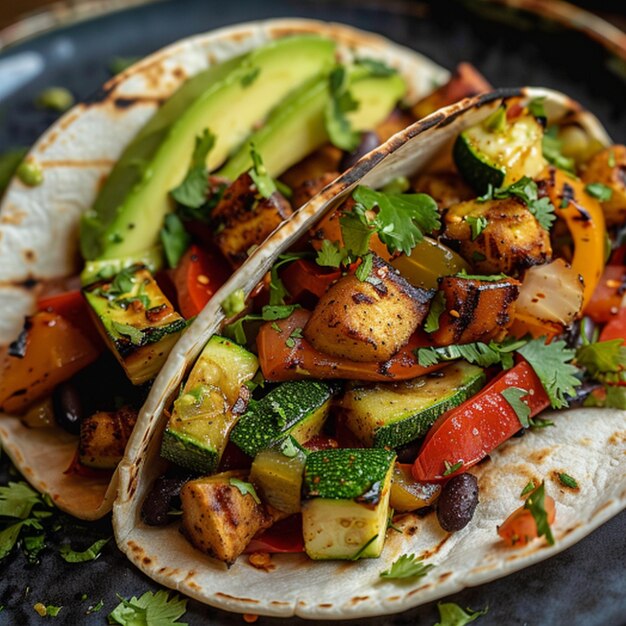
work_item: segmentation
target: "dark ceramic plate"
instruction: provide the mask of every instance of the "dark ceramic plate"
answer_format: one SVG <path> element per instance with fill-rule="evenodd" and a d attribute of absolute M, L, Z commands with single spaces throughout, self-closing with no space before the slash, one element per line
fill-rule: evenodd
<path fill-rule="evenodd" d="M 626 110 L 624 106 L 626 65 L 582 33 L 564 27 L 549 19 L 487 7 L 482 2 L 464 3 L 436 0 L 431 3 L 392 0 L 349 2 L 334 1 L 242 0 L 227 2 L 211 0 L 165 0 L 65 25 L 15 44 L 0 54 L 0 103 L 2 114 L 0 151 L 16 145 L 30 145 L 56 117 L 35 107 L 32 101 L 45 86 L 61 85 L 70 89 L 80 99 L 85 98 L 110 76 L 108 66 L 114 57 L 143 56 L 182 37 L 242 21 L 281 16 L 297 16 L 339 21 L 377 32 L 417 50 L 450 69 L 463 60 L 472 62 L 496 86 L 541 85 L 564 91 L 596 113 L 617 142 L 626 141 Z M 500 580 L 455 594 L 450 600 L 475 609 L 489 607 L 489 613 L 480 619 L 480 625 L 618 625 L 626 622 L 626 513 L 622 513 L 572 548 L 551 559 Z M 116 593 L 126 597 L 157 589 L 157 585 L 134 569 L 110 542 L 97 562 L 68 565 L 58 555 L 58 545 L 71 540 L 74 548 L 83 549 L 98 538 L 112 535 L 108 520 L 93 524 L 67 521 L 41 556 L 39 564 L 30 565 L 20 550 L 2 562 L 0 581 L 0 624 L 22 625 L 42 623 L 32 606 L 38 602 L 64 606 L 53 624 L 103 624 L 118 601 Z M 438 619 L 434 602 L 401 614 L 358 621 L 366 626 L 432 624 Z M 192 624 L 243 624 L 242 618 L 190 601 L 184 620 Z M 22 56 L 22 64 L 15 75 L 18 88 L 10 92 L 11 82 L 1 68 L 4 61 Z M 9 480 L 7 460 L 0 462 L 0 484 Z M 104 609 L 86 616 L 86 609 L 103 598 Z M 285 624 L 284 619 L 260 618 L 262 624 Z M 27 23 L 25 30 L 43 21 Z"/>

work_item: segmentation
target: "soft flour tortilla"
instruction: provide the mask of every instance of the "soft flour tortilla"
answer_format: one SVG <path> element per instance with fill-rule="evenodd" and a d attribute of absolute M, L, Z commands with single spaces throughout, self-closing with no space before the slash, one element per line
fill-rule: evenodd
<path fill-rule="evenodd" d="M 301 19 L 279 19 L 233 26 L 180 41 L 146 58 L 107 83 L 90 102 L 77 105 L 44 134 L 29 154 L 44 170 L 44 183 L 31 189 L 14 179 L 0 206 L 0 336 L 0 346 L 14 339 L 22 328 L 24 316 L 33 310 L 38 292 L 37 283 L 43 280 L 60 279 L 74 275 L 81 269 L 78 251 L 78 226 L 80 215 L 92 205 L 100 185 L 126 146 L 164 100 L 188 78 L 215 64 L 245 53 L 275 39 L 296 34 L 316 34 L 336 40 L 341 57 L 357 56 L 379 59 L 398 69 L 408 83 L 407 103 L 412 103 L 429 93 L 434 85 L 446 81 L 448 72 L 417 53 L 393 43 L 379 36 L 342 25 Z M 117 478 L 88 479 L 63 472 L 69 467 L 76 450 L 76 440 L 58 428 L 41 430 L 27 429 L 18 419 L 0 415 L 0 442 L 16 465 L 35 488 L 50 495 L 58 507 L 82 519 L 96 519 L 109 512 L 116 492 Z M 177 373 L 172 359 L 161 380 L 168 380 Z"/>
<path fill-rule="evenodd" d="M 415 174 L 461 130 L 486 118 L 507 96 L 544 96 L 549 120 L 576 119 L 604 145 L 610 141 L 597 120 L 566 97 L 550 90 L 529 89 L 502 91 L 462 101 L 433 114 L 400 133 L 368 155 L 298 211 L 267 240 L 215 296 L 170 357 L 144 407 L 120 470 L 120 491 L 112 513 L 117 544 L 142 571 L 160 583 L 213 606 L 233 611 L 286 617 L 294 615 L 314 619 L 356 618 L 400 611 L 513 572 L 567 548 L 622 509 L 626 502 L 626 411 L 591 409 L 570 410 L 553 415 L 557 426 L 514 439 L 501 446 L 488 461 L 472 469 L 479 478 L 481 502 L 470 525 L 456 534 L 444 533 L 433 514 L 423 519 L 408 514 L 402 523 L 403 535 L 391 532 L 381 558 L 354 562 L 313 562 L 303 555 L 273 555 L 274 570 L 268 573 L 252 567 L 244 555 L 230 568 L 195 549 L 179 532 L 178 524 L 152 528 L 141 523 L 140 507 L 153 482 L 166 466 L 159 456 L 162 431 L 167 420 L 164 412 L 187 371 L 211 335 L 219 331 L 223 318 L 219 303 L 237 288 L 249 293 L 276 260 L 303 232 L 350 193 L 356 184 L 383 185 L 395 176 Z M 546 480 L 547 492 L 557 500 L 554 547 L 540 539 L 519 550 L 506 549 L 496 534 L 496 525 L 522 503 L 519 494 L 529 480 Z M 437 566 L 425 578 L 400 584 L 381 581 L 379 574 L 403 553 L 415 553 Z M 567 472 L 579 482 L 580 492 L 565 489 L 555 478 L 558 472 Z"/>

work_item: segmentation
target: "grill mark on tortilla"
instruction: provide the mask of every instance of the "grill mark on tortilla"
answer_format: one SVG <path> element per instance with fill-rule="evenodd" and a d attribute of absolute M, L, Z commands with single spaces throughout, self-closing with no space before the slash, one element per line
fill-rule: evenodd
<path fill-rule="evenodd" d="M 432 583 L 427 583 L 407 593 L 407 597 L 410 597 L 420 592 L 430 588 L 432 587 Z"/>
<path fill-rule="evenodd" d="M 614 503 L 614 499 L 609 499 L 611 500 L 606 501 L 595 510 L 590 517 L 590 520 L 594 518 L 605 509 L 608 507 L 612 506 Z"/>
<path fill-rule="evenodd" d="M 360 602 L 369 600 L 370 599 L 369 596 L 355 596 L 350 600 L 351 604 L 356 604 Z"/>
<path fill-rule="evenodd" d="M 425 560 L 433 556 L 438 553 L 445 543 L 452 537 L 452 533 L 447 533 L 444 537 L 436 546 L 431 549 L 427 550 L 419 555 L 421 559 Z"/>
<path fill-rule="evenodd" d="M 248 598 L 241 598 L 220 592 L 216 592 L 214 595 L 217 597 L 222 598 L 229 600 L 233 600 L 237 602 L 242 602 L 254 604 L 258 604 L 259 600 Z"/>

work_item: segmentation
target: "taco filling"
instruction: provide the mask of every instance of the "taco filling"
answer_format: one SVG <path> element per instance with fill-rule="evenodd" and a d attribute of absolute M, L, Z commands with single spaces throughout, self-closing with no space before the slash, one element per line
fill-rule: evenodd
<path fill-rule="evenodd" d="M 35 313 L 27 318 L 20 336 L 0 350 L 0 407 L 6 414 L 19 416 L 29 428 L 57 426 L 78 437 L 76 458 L 67 472 L 103 480 L 117 466 L 150 386 L 182 333 L 218 289 L 258 245 L 295 210 L 367 152 L 416 119 L 445 102 L 481 89 L 485 82 L 465 67 L 455 79 L 412 110 L 403 105 L 408 83 L 397 70 L 376 58 L 342 58 L 337 43 L 319 35 L 287 36 L 212 67 L 190 78 L 165 102 L 129 144 L 102 185 L 92 208 L 81 218 L 79 242 L 83 265 L 81 276 L 44 285 Z M 244 304 L 232 301 L 233 315 Z M 259 298 L 266 297 L 267 289 L 260 285 Z M 206 403 L 202 390 L 195 401 Z"/>
<path fill-rule="evenodd" d="M 441 528 L 452 533 L 469 525 L 481 498 L 472 469 L 509 438 L 552 425 L 542 412 L 581 405 L 626 408 L 623 383 L 626 357 L 622 296 L 625 273 L 620 233 L 626 208 L 626 147 L 600 145 L 573 117 L 548 125 L 543 98 L 509 97 L 484 120 L 463 130 L 414 178 L 395 178 L 381 188 L 359 185 L 279 258 L 249 298 L 235 290 L 222 305 L 229 322 L 208 341 L 168 410 L 160 451 L 171 466 L 154 484 L 143 503 L 143 520 L 151 526 L 181 521 L 182 532 L 197 549 L 229 564 L 244 552 L 305 552 L 312 560 L 378 558 L 398 515 L 435 508 Z M 498 530 L 506 543 L 519 546 L 541 535 L 551 542 L 555 508 L 543 482 L 526 488 L 524 504 Z"/>

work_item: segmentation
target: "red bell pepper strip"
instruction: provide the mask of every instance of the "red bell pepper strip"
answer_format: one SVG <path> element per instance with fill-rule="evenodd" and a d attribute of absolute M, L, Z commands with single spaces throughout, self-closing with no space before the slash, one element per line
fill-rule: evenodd
<path fill-rule="evenodd" d="M 323 353 L 317 350 L 305 339 L 300 335 L 310 316 L 310 312 L 299 308 L 286 319 L 266 323 L 261 327 L 257 337 L 257 346 L 260 366 L 266 380 L 277 382 L 311 377 L 321 379 L 347 379 L 371 381 L 389 381 L 410 379 L 444 367 L 447 363 L 441 363 L 428 367 L 420 366 L 413 350 L 431 344 L 419 333 L 414 334 L 408 344 L 386 362 L 357 362 Z"/>
<path fill-rule="evenodd" d="M 607 323 L 600 334 L 599 341 L 606 341 L 614 339 L 622 339 L 626 344 L 626 307 L 622 307 L 618 311 L 616 315 Z"/>
<path fill-rule="evenodd" d="M 539 379 L 530 365 L 525 361 L 520 361 L 512 368 L 502 373 L 477 394 L 460 405 L 443 414 L 432 426 L 413 465 L 413 477 L 421 482 L 441 481 L 464 471 L 481 460 L 494 449 L 521 429 L 522 425 L 515 411 L 501 392 L 510 387 L 515 387 L 529 392 L 522 398 L 530 410 L 530 417 L 534 417 L 551 403 Z M 459 463 L 463 463 L 454 471 L 449 473 L 449 467 Z"/>
<path fill-rule="evenodd" d="M 281 278 L 293 301 L 298 301 L 304 293 L 310 293 L 320 298 L 334 281 L 341 277 L 341 271 L 333 271 L 329 272 L 324 270 L 315 263 L 305 259 L 299 259 L 289 265 L 281 274 Z"/>
<path fill-rule="evenodd" d="M 253 538 L 246 548 L 244 553 L 248 554 L 256 552 L 277 553 L 293 553 L 304 552 L 304 541 L 302 533 L 302 519 L 300 514 L 296 514 L 288 517 L 276 523 L 263 533 L 257 537 Z"/>
<path fill-rule="evenodd" d="M 231 271 L 225 260 L 220 258 L 217 253 L 206 249 L 202 249 L 193 244 L 187 251 L 181 260 L 174 273 L 174 280 L 180 313 L 187 319 L 196 316 L 204 307 L 213 295 L 230 276 Z"/>

